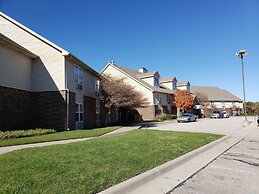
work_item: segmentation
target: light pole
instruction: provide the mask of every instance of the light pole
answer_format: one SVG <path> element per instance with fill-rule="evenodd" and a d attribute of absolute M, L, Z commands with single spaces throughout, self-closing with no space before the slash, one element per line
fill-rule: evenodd
<path fill-rule="evenodd" d="M 245 126 L 249 125 L 249 122 L 247 118 L 247 112 L 246 103 L 245 92 L 245 88 L 244 73 L 244 66 L 243 59 L 244 55 L 245 55 L 249 54 L 244 50 L 241 50 L 237 53 L 235 54 L 241 59 L 242 69 L 242 78 L 243 88 L 244 104 L 244 108 L 245 120 L 243 124 Z"/>

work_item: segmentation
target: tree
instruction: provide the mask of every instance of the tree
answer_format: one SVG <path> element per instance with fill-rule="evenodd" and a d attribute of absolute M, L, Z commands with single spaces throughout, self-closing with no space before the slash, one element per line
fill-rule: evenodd
<path fill-rule="evenodd" d="M 125 78 L 115 78 L 109 75 L 103 75 L 103 76 L 100 80 L 100 91 L 103 97 L 103 100 L 106 108 L 110 108 L 113 106 L 117 108 L 125 108 L 129 109 L 134 108 L 147 106 L 148 104 L 148 100 L 142 94 L 137 91 L 131 86 L 128 84 L 124 83 Z"/>
<path fill-rule="evenodd" d="M 259 102 L 258 102 L 254 103 L 254 104 L 251 109 L 252 110 L 254 114 L 258 114 L 259 112 Z"/>
<path fill-rule="evenodd" d="M 193 97 L 188 91 L 184 90 L 177 90 L 174 95 L 175 95 L 175 103 L 176 107 L 180 109 L 181 113 L 183 111 L 190 110 L 193 106 Z"/>
<path fill-rule="evenodd" d="M 208 96 L 206 94 L 199 92 L 195 93 L 195 94 L 199 100 L 200 103 L 204 108 L 208 106 L 209 105 Z"/>

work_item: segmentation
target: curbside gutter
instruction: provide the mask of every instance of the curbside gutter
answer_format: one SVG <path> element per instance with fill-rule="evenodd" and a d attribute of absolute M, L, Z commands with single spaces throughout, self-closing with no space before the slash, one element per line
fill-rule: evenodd
<path fill-rule="evenodd" d="M 177 158 L 145 172 L 141 174 L 131 178 L 125 181 L 111 187 L 99 193 L 100 194 L 122 194 L 132 193 L 136 194 L 143 193 L 155 194 L 160 193 L 166 193 L 170 191 L 186 180 L 200 170 L 206 166 L 216 158 L 239 142 L 245 138 L 233 138 L 230 136 L 224 136 L 224 137 L 203 146 L 199 148 Z M 205 153 L 216 147 L 221 144 L 224 144 L 224 146 L 214 153 Z M 191 167 L 189 163 L 187 167 L 182 167 L 183 169 L 182 171 L 180 166 L 185 166 L 182 164 L 186 164 L 193 161 L 197 166 L 192 169 L 187 169 Z M 204 157 L 206 155 L 206 159 L 198 158 L 199 157 Z"/>

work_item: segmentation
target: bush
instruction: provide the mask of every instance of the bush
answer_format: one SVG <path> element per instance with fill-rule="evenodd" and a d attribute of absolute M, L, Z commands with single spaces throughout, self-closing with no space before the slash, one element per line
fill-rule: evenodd
<path fill-rule="evenodd" d="M 178 118 L 177 117 L 177 116 L 173 114 L 166 114 L 166 120 L 170 120 Z"/>
<path fill-rule="evenodd" d="M 157 121 L 162 121 L 166 120 L 166 114 L 160 114 L 156 116 L 155 119 Z"/>
<path fill-rule="evenodd" d="M 18 138 L 27 137 L 43 135 L 57 132 L 53 129 L 30 129 L 28 130 L 21 130 L 9 131 L 1 132 L 0 130 L 0 139 L 9 139 Z"/>

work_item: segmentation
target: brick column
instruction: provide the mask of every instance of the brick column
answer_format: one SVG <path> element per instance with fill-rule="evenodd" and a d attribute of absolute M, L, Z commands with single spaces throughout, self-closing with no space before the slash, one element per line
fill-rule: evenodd
<path fill-rule="evenodd" d="M 85 96 L 84 97 L 84 103 L 83 101 L 84 107 L 84 128 L 94 128 L 96 125 L 96 99 L 91 97 Z"/>

